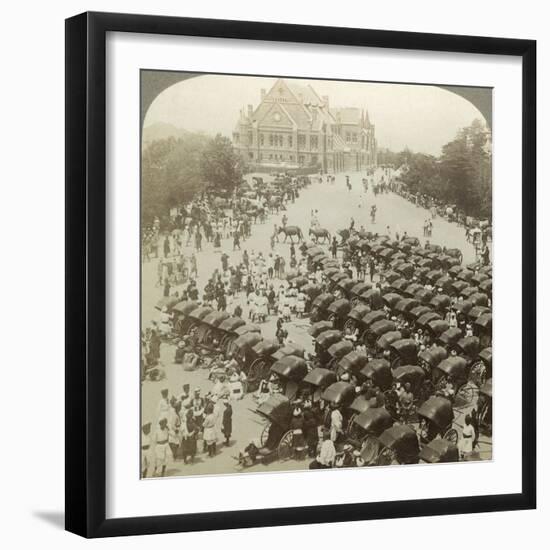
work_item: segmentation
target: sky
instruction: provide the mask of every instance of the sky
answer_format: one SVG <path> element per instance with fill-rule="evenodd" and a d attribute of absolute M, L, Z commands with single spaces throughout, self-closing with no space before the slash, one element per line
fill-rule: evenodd
<path fill-rule="evenodd" d="M 459 129 L 470 124 L 476 118 L 484 119 L 474 105 L 453 93 L 434 86 L 380 83 L 306 80 L 295 80 L 300 84 L 311 84 L 319 96 L 328 95 L 331 107 L 356 107 L 368 109 L 371 123 L 375 124 L 378 147 L 399 151 L 407 147 L 413 151 L 436 155 L 440 154 L 442 146 L 453 139 Z M 204 75 L 171 86 L 159 94 L 150 107 L 145 117 L 144 127 L 159 122 L 164 122 L 189 131 L 200 131 L 213 135 L 217 133 L 231 137 L 241 109 L 246 110 L 248 103 L 256 108 L 260 101 L 260 89 L 265 88 L 268 92 L 277 78 L 218 75 Z"/>

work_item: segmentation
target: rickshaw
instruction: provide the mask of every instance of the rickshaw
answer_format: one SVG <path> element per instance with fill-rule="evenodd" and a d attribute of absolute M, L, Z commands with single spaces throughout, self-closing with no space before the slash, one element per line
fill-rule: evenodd
<path fill-rule="evenodd" d="M 419 328 L 426 329 L 429 323 L 435 320 L 441 320 L 441 315 L 435 312 L 430 310 L 417 318 L 415 325 Z"/>
<path fill-rule="evenodd" d="M 370 311 L 369 306 L 361 303 L 357 303 L 352 309 L 349 313 L 346 320 L 344 324 L 344 330 L 348 329 L 352 331 L 352 332 L 363 327 L 362 320 Z"/>
<path fill-rule="evenodd" d="M 325 415 L 324 422 L 328 426 L 330 422 L 330 413 L 332 408 L 340 408 L 343 418 L 343 427 L 347 426 L 352 412 L 349 408 L 356 396 L 355 387 L 351 384 L 343 381 L 339 381 L 332 384 L 325 389 L 321 395 L 321 399 L 324 404 Z"/>
<path fill-rule="evenodd" d="M 321 362 L 325 364 L 329 362 L 331 358 L 328 354 L 328 349 L 334 344 L 341 341 L 343 337 L 342 331 L 334 329 L 330 329 L 323 332 L 316 337 L 315 342 L 315 352 Z"/>
<path fill-rule="evenodd" d="M 393 310 L 395 306 L 398 302 L 402 300 L 402 296 L 399 294 L 392 292 L 391 292 L 382 296 L 382 300 L 384 303 L 386 307 Z"/>
<path fill-rule="evenodd" d="M 458 275 L 462 272 L 464 268 L 461 266 L 454 266 L 447 270 L 447 272 L 453 279 L 457 279 Z"/>
<path fill-rule="evenodd" d="M 463 336 L 462 332 L 458 327 L 453 327 L 442 333 L 439 337 L 437 341 L 444 347 L 448 349 L 452 349 Z"/>
<path fill-rule="evenodd" d="M 330 358 L 327 364 L 328 368 L 334 369 L 339 360 L 341 359 L 349 353 L 353 351 L 353 344 L 348 340 L 344 339 L 331 345 L 327 350 L 327 354 Z"/>
<path fill-rule="evenodd" d="M 318 321 L 310 326 L 308 330 L 308 334 L 312 336 L 314 339 L 320 334 L 325 331 L 333 329 L 333 323 L 329 321 Z"/>
<path fill-rule="evenodd" d="M 466 288 L 468 288 L 468 284 L 464 281 L 454 281 L 451 285 L 451 289 L 450 293 L 454 296 L 460 296 L 460 293 Z"/>
<path fill-rule="evenodd" d="M 474 306 L 474 304 L 468 300 L 461 300 L 463 301 L 458 301 L 451 307 L 456 311 L 457 315 L 457 316 L 461 316 L 466 317 L 469 312 Z"/>
<path fill-rule="evenodd" d="M 425 275 L 434 269 L 434 262 L 431 258 L 427 258 L 420 256 L 418 257 L 422 259 L 420 259 L 416 262 L 417 270 L 420 269 L 427 269 L 427 271 L 423 274 Z"/>
<path fill-rule="evenodd" d="M 391 368 L 394 369 L 402 365 L 412 365 L 416 364 L 417 358 L 417 351 L 418 353 L 416 342 L 412 339 L 408 338 L 395 341 L 389 345 L 390 356 L 389 361 L 390 359 Z"/>
<path fill-rule="evenodd" d="M 363 412 L 353 415 L 350 419 L 348 429 L 348 442 L 356 448 L 360 449 L 361 454 L 366 466 L 376 465 L 380 451 L 379 438 L 383 432 L 393 426 L 393 419 L 386 409 L 382 407 L 376 408 L 370 407 Z"/>
<path fill-rule="evenodd" d="M 416 307 L 420 306 L 420 302 L 418 300 L 411 298 L 403 298 L 396 304 L 394 310 L 398 315 L 402 315 L 405 318 L 409 320 L 413 320 L 414 316 L 410 312 Z"/>
<path fill-rule="evenodd" d="M 290 400 L 294 399 L 298 393 L 300 384 L 308 372 L 307 365 L 304 359 L 290 355 L 273 363 L 270 368 L 270 373 L 276 375 L 281 386 L 281 393 Z"/>
<path fill-rule="evenodd" d="M 305 350 L 300 346 L 296 344 L 292 343 L 288 343 L 281 348 L 279 348 L 276 352 L 271 355 L 273 361 L 277 361 L 285 357 L 289 356 L 293 356 L 301 358 L 304 358 L 305 354 Z"/>
<path fill-rule="evenodd" d="M 433 269 L 427 273 L 424 278 L 426 282 L 432 285 L 432 286 L 435 285 L 436 281 L 442 276 L 442 274 L 441 270 L 437 269 Z"/>
<path fill-rule="evenodd" d="M 409 283 L 407 287 L 406 287 L 403 294 L 410 298 L 416 298 L 416 293 L 422 290 L 424 290 L 424 288 L 421 284 L 417 283 L 410 283 L 410 280 Z"/>
<path fill-rule="evenodd" d="M 190 333 L 194 327 L 196 330 L 196 335 L 198 343 L 202 341 L 209 327 L 203 320 L 213 312 L 213 309 L 209 307 L 204 306 L 202 307 L 198 307 L 194 309 L 187 315 L 187 319 L 182 321 L 181 330 L 180 334 L 182 335 Z"/>
<path fill-rule="evenodd" d="M 431 376 L 432 370 L 442 361 L 447 358 L 447 352 L 445 348 L 439 346 L 435 346 L 425 350 L 419 353 L 418 358 L 419 364 L 421 368 L 425 371 L 427 378 Z"/>
<path fill-rule="evenodd" d="M 492 378 L 490 378 L 480 387 L 477 406 L 479 427 L 482 432 L 489 436 L 492 436 Z"/>
<path fill-rule="evenodd" d="M 459 462 L 459 453 L 457 445 L 445 439 L 434 439 L 424 446 L 422 448 L 420 452 L 420 463 L 427 463 L 434 464 L 438 463 Z"/>
<path fill-rule="evenodd" d="M 420 305 L 412 309 L 410 312 L 411 317 L 416 321 L 425 314 L 433 311 L 428 306 L 424 305 Z M 436 314 L 438 318 L 440 316 Z"/>
<path fill-rule="evenodd" d="M 481 292 L 477 292 L 469 296 L 469 300 L 472 302 L 477 306 L 482 306 L 487 307 L 489 302 L 489 298 L 487 294 Z"/>
<path fill-rule="evenodd" d="M 329 277 L 329 281 L 330 281 L 328 285 L 330 291 L 332 292 L 337 286 L 339 282 L 345 280 L 343 279 L 348 279 L 347 273 L 339 272 L 334 274 Z"/>
<path fill-rule="evenodd" d="M 474 391 L 469 381 L 469 375 L 468 362 L 462 357 L 452 356 L 443 360 L 432 372 L 432 381 L 434 385 L 436 395 L 440 395 L 449 399 L 454 403 L 458 403 L 463 406 L 468 406 L 472 402 L 474 395 Z"/>
<path fill-rule="evenodd" d="M 251 363 L 253 356 L 253 348 L 257 345 L 264 342 L 268 342 L 269 341 L 264 341 L 261 335 L 257 333 L 251 332 L 240 336 L 235 340 L 232 343 L 230 352 L 232 353 L 236 361 L 240 364 L 242 368 Z M 270 355 L 279 348 L 278 344 L 276 348 L 271 350 L 269 354 Z"/>
<path fill-rule="evenodd" d="M 457 354 L 465 359 L 470 366 L 477 358 L 480 350 L 480 341 L 478 337 L 474 336 L 471 336 L 462 338 L 456 343 L 455 347 Z"/>
<path fill-rule="evenodd" d="M 461 250 L 457 248 L 446 249 L 446 254 L 451 257 L 456 259 L 459 260 L 459 264 L 461 264 L 463 260 L 463 254 Z"/>
<path fill-rule="evenodd" d="M 189 314 L 198 307 L 198 303 L 194 301 L 182 301 L 172 306 L 172 311 L 174 315 L 173 320 L 175 333 L 181 336 L 187 333 L 188 329 L 193 323 L 193 319 L 189 318 Z"/>
<path fill-rule="evenodd" d="M 261 380 L 267 377 L 270 366 L 274 363 L 273 354 L 279 350 L 280 346 L 275 340 L 266 340 L 258 341 L 252 348 L 247 348 L 245 355 L 244 371 L 247 376 L 247 385 L 249 391 L 254 391 L 258 386 Z"/>
<path fill-rule="evenodd" d="M 480 272 L 477 273 L 472 276 L 470 283 L 478 287 L 484 281 L 490 279 L 490 278 L 487 274 Z"/>
<path fill-rule="evenodd" d="M 425 401 L 417 410 L 417 414 L 419 418 L 419 424 L 418 433 L 421 443 L 425 444 L 430 442 L 438 436 L 451 442 L 456 445 L 458 441 L 458 434 L 457 430 L 453 428 L 454 413 L 451 401 L 443 397 L 437 396 L 432 396 Z"/>
<path fill-rule="evenodd" d="M 410 420 L 415 414 L 418 405 L 426 399 L 429 393 L 429 387 L 426 383 L 426 376 L 424 371 L 420 366 L 414 365 L 404 365 L 392 370 L 393 383 L 399 383 L 403 388 L 408 382 L 413 396 L 413 405 L 411 409 L 407 411 L 401 411 L 398 400 L 392 399 L 393 396 L 389 393 L 395 391 L 392 389 L 385 391 L 386 407 L 395 418 L 401 420 Z"/>
<path fill-rule="evenodd" d="M 414 265 L 411 263 L 401 263 L 396 269 L 397 272 L 403 277 L 410 280 L 413 277 L 415 269 Z"/>
<path fill-rule="evenodd" d="M 433 306 L 434 310 L 439 313 L 443 315 L 446 313 L 451 304 L 451 298 L 446 294 L 436 294 L 430 302 L 430 305 Z"/>
<path fill-rule="evenodd" d="M 362 295 L 373 287 L 370 283 L 363 282 L 359 282 L 352 287 L 350 293 L 351 300 L 354 307 L 358 305 L 363 302 Z"/>
<path fill-rule="evenodd" d="M 330 293 L 324 293 L 317 296 L 313 302 L 311 307 L 310 314 L 310 318 L 312 322 L 315 322 L 323 320 L 328 316 L 328 308 L 331 303 L 336 299 L 334 295 Z"/>
<path fill-rule="evenodd" d="M 404 294 L 406 289 L 409 285 L 410 281 L 404 278 L 399 278 L 392 282 L 389 286 L 389 292 L 395 293 L 400 295 L 402 299 Z"/>
<path fill-rule="evenodd" d="M 439 293 L 449 294 L 453 294 L 454 290 L 453 285 L 455 281 L 448 275 L 444 275 L 438 279 L 437 279 L 434 286 L 439 289 L 440 289 Z"/>
<path fill-rule="evenodd" d="M 467 317 L 471 322 L 475 322 L 476 319 L 482 315 L 486 313 L 491 313 L 491 311 L 488 307 L 476 305 L 475 305 L 467 312 Z"/>
<path fill-rule="evenodd" d="M 488 347 L 481 350 L 478 355 L 478 360 L 471 366 L 470 373 L 470 380 L 480 389 L 488 379 L 492 377 L 492 347 Z"/>
<path fill-rule="evenodd" d="M 492 296 L 492 290 L 493 284 L 492 279 L 488 279 L 480 283 L 479 287 L 478 287 L 480 291 L 484 293 L 490 297 Z"/>
<path fill-rule="evenodd" d="M 322 293 L 323 289 L 321 285 L 314 283 L 308 283 L 301 288 L 301 292 L 306 295 L 307 299 L 306 300 L 306 304 L 305 311 L 308 312 L 310 311 L 312 302 Z"/>
<path fill-rule="evenodd" d="M 391 388 L 393 381 L 393 377 L 389 362 L 385 359 L 371 359 L 360 371 L 361 377 L 366 380 L 370 380 L 373 386 L 378 387 L 383 392 L 385 392 Z"/>
<path fill-rule="evenodd" d="M 371 288 L 371 289 L 362 294 L 362 298 L 365 303 L 374 311 L 383 309 L 385 303 L 382 301 L 380 289 L 375 288 Z"/>
<path fill-rule="evenodd" d="M 478 293 L 478 288 L 474 286 L 467 286 L 460 291 L 459 296 L 465 299 L 469 299 L 471 295 Z"/>
<path fill-rule="evenodd" d="M 288 398 L 281 394 L 272 395 L 256 409 L 257 413 L 268 421 L 261 434 L 260 441 L 261 446 L 258 450 L 258 458 L 265 463 L 269 463 L 276 459 L 283 460 L 290 458 L 292 451 L 293 432 L 290 428 L 292 416 L 292 407 Z"/>
<path fill-rule="evenodd" d="M 351 298 L 351 292 L 352 288 L 356 286 L 357 281 L 348 277 L 339 280 L 332 289 L 333 293 L 338 294 L 338 298 Z"/>
<path fill-rule="evenodd" d="M 238 336 L 235 331 L 240 327 L 241 327 L 247 324 L 242 318 L 236 317 L 227 317 L 218 327 L 220 334 L 220 349 L 226 353 L 229 352 L 231 342 L 237 339 Z"/>
<path fill-rule="evenodd" d="M 420 449 L 417 435 L 414 429 L 406 425 L 394 425 L 383 432 L 378 439 L 380 451 L 376 461 L 377 465 L 382 466 L 393 464 L 418 464 Z"/>
<path fill-rule="evenodd" d="M 394 330 L 386 332 L 379 337 L 376 342 L 375 349 L 375 353 L 378 355 L 382 355 L 386 351 L 390 351 L 390 346 L 395 342 L 399 340 L 403 339 L 402 332 Z"/>
<path fill-rule="evenodd" d="M 310 371 L 303 379 L 301 385 L 301 391 L 302 395 L 309 394 L 313 402 L 319 401 L 324 390 L 329 386 L 337 381 L 336 373 L 332 370 L 324 368 L 318 367 Z"/>
<path fill-rule="evenodd" d="M 218 348 L 221 338 L 224 334 L 224 332 L 217 329 L 231 315 L 227 312 L 221 311 L 214 311 L 203 318 L 203 325 L 205 325 L 205 330 L 201 332 L 202 326 L 199 327 L 198 333 L 202 333 L 202 337 L 199 342 L 204 346 L 209 347 Z"/>
<path fill-rule="evenodd" d="M 432 299 L 433 299 L 434 295 L 433 291 L 425 288 L 421 288 L 415 293 L 414 298 L 418 300 L 420 303 L 425 305 L 429 304 Z"/>
<path fill-rule="evenodd" d="M 462 269 L 456 276 L 457 279 L 470 283 L 474 275 L 474 274 L 472 270 L 465 268 L 467 269 Z"/>
<path fill-rule="evenodd" d="M 388 332 L 396 331 L 396 325 L 394 322 L 384 318 L 374 323 L 367 328 L 363 334 L 362 339 L 366 346 L 370 348 L 370 349 L 374 349 L 377 341 L 381 336 Z"/>
<path fill-rule="evenodd" d="M 352 306 L 350 301 L 345 298 L 334 300 L 327 308 L 328 316 L 328 321 L 332 321 L 334 328 L 340 329 L 343 328 L 345 322 L 349 313 L 350 313 Z"/>
<path fill-rule="evenodd" d="M 360 374 L 362 369 L 367 363 L 368 358 L 366 354 L 358 351 L 351 351 L 339 360 L 337 366 L 336 372 L 340 375 L 343 373 L 349 373 L 353 377 L 358 378 Z"/>
<path fill-rule="evenodd" d="M 426 329 L 430 336 L 435 340 L 439 339 L 440 336 L 450 328 L 448 323 L 444 320 L 440 319 L 434 319 L 427 324 Z"/>

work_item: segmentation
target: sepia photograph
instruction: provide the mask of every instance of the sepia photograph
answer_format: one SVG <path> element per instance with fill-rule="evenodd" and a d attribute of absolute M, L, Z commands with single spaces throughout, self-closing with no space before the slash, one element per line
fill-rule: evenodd
<path fill-rule="evenodd" d="M 492 461 L 492 88 L 477 87 L 177 72 L 142 69 L 141 74 L 141 256 L 140 405 L 140 478 L 145 479 L 176 476 L 219 475 L 426 464 Z"/>

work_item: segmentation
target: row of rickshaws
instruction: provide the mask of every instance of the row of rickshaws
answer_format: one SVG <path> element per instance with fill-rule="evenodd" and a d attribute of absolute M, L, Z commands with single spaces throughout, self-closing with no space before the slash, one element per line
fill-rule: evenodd
<path fill-rule="evenodd" d="M 359 452 L 365 466 L 400 464 L 451 462 L 459 460 L 457 427 L 454 422 L 455 412 L 449 399 L 439 396 L 431 396 L 419 406 L 415 419 L 406 423 L 397 421 L 386 407 L 374 407 L 361 396 L 357 397 L 353 385 L 340 381 L 333 382 L 320 392 L 322 378 L 330 377 L 329 372 L 323 373 L 316 369 L 307 374 L 303 382 L 310 384 L 320 393 L 318 398 L 325 404 L 338 406 L 344 415 L 345 434 L 336 447 L 340 453 L 347 445 Z M 260 453 L 267 462 L 275 457 L 281 460 L 289 459 L 293 454 L 292 401 L 286 394 L 282 393 L 273 395 L 259 406 L 256 412 L 267 420 L 260 439 Z M 490 434 L 492 386 L 489 380 L 480 390 L 480 429 Z M 320 424 L 325 424 L 328 416 L 319 420 Z"/>

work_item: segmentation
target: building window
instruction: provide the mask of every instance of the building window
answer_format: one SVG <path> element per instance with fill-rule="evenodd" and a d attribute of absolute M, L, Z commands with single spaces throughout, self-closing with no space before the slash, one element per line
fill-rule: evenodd
<path fill-rule="evenodd" d="M 311 149 L 313 150 L 317 150 L 318 148 L 318 136 L 311 136 L 310 139 Z"/>
<path fill-rule="evenodd" d="M 301 155 L 298 157 L 299 161 L 299 165 L 303 165 L 305 160 L 304 156 L 302 155 Z"/>
<path fill-rule="evenodd" d="M 289 155 L 289 159 L 290 161 L 294 161 L 294 157 L 293 155 Z"/>
<path fill-rule="evenodd" d="M 358 134 L 354 133 L 352 135 L 352 141 L 353 143 L 357 143 L 357 135 Z"/>
<path fill-rule="evenodd" d="M 269 160 L 272 160 L 273 159 L 273 155 L 271 153 L 269 156 Z"/>
<path fill-rule="evenodd" d="M 350 132 L 346 132 L 345 135 L 345 140 L 348 144 L 351 140 L 351 136 Z"/>
<path fill-rule="evenodd" d="M 262 134 L 259 135 L 260 142 L 260 146 L 263 146 L 264 144 L 264 135 Z"/>
<path fill-rule="evenodd" d="M 252 132 L 249 132 L 248 135 L 248 143 L 249 145 L 253 145 L 253 136 Z"/>
<path fill-rule="evenodd" d="M 283 135 L 279 135 L 278 138 L 279 143 L 279 147 L 283 147 Z"/>
<path fill-rule="evenodd" d="M 300 134 L 299 136 L 298 134 L 298 147 L 301 149 L 305 149 L 306 145 L 306 137 L 304 134 Z"/>
<path fill-rule="evenodd" d="M 249 158 L 252 159 L 254 158 L 254 156 L 252 152 L 249 153 Z"/>
<path fill-rule="evenodd" d="M 271 133 L 269 136 L 269 144 L 272 148 L 273 144 L 273 137 L 274 137 Z"/>
<path fill-rule="evenodd" d="M 288 145 L 291 149 L 293 146 L 293 137 L 294 136 L 290 135 L 288 137 Z"/>

